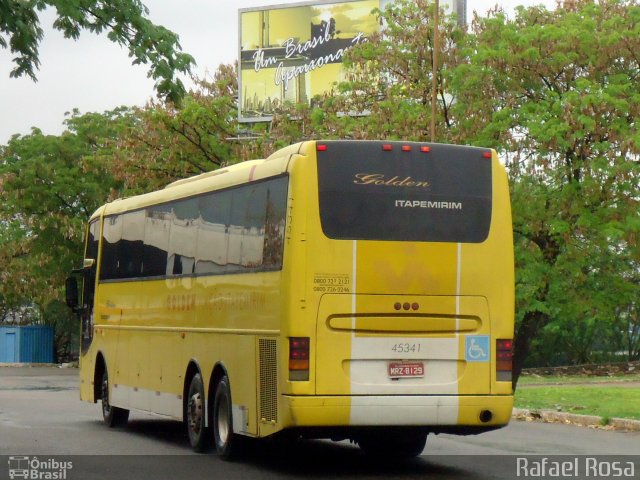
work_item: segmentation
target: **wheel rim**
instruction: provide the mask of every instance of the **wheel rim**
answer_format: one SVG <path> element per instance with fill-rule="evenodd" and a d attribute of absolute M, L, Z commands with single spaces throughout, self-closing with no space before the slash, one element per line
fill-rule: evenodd
<path fill-rule="evenodd" d="M 102 401 L 102 406 L 103 414 L 105 417 L 109 415 L 111 410 L 109 400 L 108 377 L 104 375 L 101 387 Z"/>
<path fill-rule="evenodd" d="M 188 407 L 188 415 L 189 427 L 190 431 L 197 435 L 198 435 L 201 429 L 203 415 L 202 414 L 203 407 L 202 402 L 202 396 L 198 391 L 190 397 Z"/>
<path fill-rule="evenodd" d="M 219 441 L 222 446 L 227 443 L 230 428 L 229 421 L 229 406 L 227 400 L 225 396 L 221 396 L 219 400 L 217 412 L 217 419 L 216 423 Z"/>

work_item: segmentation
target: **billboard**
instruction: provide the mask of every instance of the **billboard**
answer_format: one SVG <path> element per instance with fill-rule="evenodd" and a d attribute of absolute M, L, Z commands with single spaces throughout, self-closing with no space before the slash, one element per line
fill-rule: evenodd
<path fill-rule="evenodd" d="M 383 7 L 392 0 L 349 0 L 338 2 L 317 2 L 244 9 L 239 11 L 240 60 L 239 97 L 239 121 L 246 122 L 269 121 L 273 115 L 281 111 L 285 103 L 310 103 L 314 97 L 331 91 L 335 83 L 345 80 L 342 62 L 345 53 L 354 46 L 366 41 L 368 36 L 380 29 L 378 21 L 372 10 Z"/>

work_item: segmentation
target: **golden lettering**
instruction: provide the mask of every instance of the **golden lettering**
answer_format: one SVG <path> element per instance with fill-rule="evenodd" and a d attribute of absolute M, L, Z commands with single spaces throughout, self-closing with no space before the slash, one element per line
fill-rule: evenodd
<path fill-rule="evenodd" d="M 410 175 L 403 178 L 397 176 L 387 177 L 383 174 L 359 173 L 355 173 L 353 183 L 359 185 L 393 186 L 400 187 L 405 187 L 409 188 L 414 187 L 426 188 L 430 187 L 430 183 L 427 181 L 420 181 L 413 179 Z"/>

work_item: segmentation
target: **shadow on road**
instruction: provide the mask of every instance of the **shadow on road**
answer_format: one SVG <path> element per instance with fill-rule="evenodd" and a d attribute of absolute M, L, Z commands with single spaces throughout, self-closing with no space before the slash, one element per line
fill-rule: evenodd
<path fill-rule="evenodd" d="M 242 437 L 240 441 L 240 454 L 231 462 L 224 462 L 211 451 L 206 454 L 188 457 L 180 456 L 180 462 L 193 474 L 192 478 L 198 478 L 200 473 L 213 472 L 224 473 L 224 478 L 277 478 L 282 477 L 337 478 L 409 478 L 452 479 L 472 478 L 472 472 L 450 465 L 444 465 L 435 457 L 419 457 L 407 460 L 397 460 L 367 457 L 357 446 L 346 442 L 335 442 L 320 440 L 302 440 L 295 442 L 281 442 L 268 439 L 257 440 Z M 160 419 L 134 419 L 122 430 L 122 434 L 135 435 L 183 448 L 186 454 L 190 452 L 187 435 L 183 423 Z M 159 458 L 163 458 L 160 463 L 170 460 L 165 457 L 155 457 L 156 467 Z M 256 476 L 247 475 L 252 470 Z"/>
<path fill-rule="evenodd" d="M 448 478 L 446 479 L 468 478 L 470 473 L 453 467 L 438 465 L 426 457 L 421 457 L 405 460 L 395 460 L 387 458 L 373 458 L 364 454 L 357 446 L 344 442 L 339 443 L 319 440 L 302 440 L 293 445 L 280 444 L 276 442 L 249 440 L 244 442 L 242 453 L 237 460 L 278 476 L 282 475 L 287 476 L 319 478 L 327 477 L 332 478 L 340 477 L 365 478 L 424 478 L 428 475 L 430 479 Z"/>
<path fill-rule="evenodd" d="M 162 419 L 148 419 L 140 420 L 130 420 L 124 430 L 128 433 L 150 438 L 161 441 L 172 446 L 183 447 L 186 451 L 190 451 L 186 429 L 181 422 Z"/>

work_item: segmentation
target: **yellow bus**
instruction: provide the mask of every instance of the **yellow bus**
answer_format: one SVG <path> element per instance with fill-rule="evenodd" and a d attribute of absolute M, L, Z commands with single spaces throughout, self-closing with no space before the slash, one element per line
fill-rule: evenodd
<path fill-rule="evenodd" d="M 507 425 L 512 411 L 511 361 L 514 320 L 514 277 L 511 214 L 506 172 L 492 149 L 425 143 L 385 141 L 307 141 L 281 149 L 266 159 L 249 161 L 172 183 L 162 190 L 109 203 L 98 209 L 89 220 L 80 294 L 74 277 L 67 282 L 67 301 L 81 317 L 80 397 L 87 402 L 102 401 L 103 420 L 110 426 L 125 424 L 130 409 L 153 412 L 185 422 L 192 448 L 201 452 L 212 439 L 218 454 L 227 459 L 237 450 L 238 437 L 290 436 L 355 440 L 367 453 L 400 456 L 420 455 L 429 433 L 475 434 Z"/>

